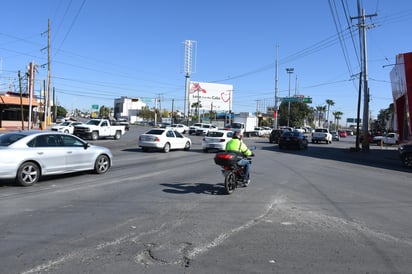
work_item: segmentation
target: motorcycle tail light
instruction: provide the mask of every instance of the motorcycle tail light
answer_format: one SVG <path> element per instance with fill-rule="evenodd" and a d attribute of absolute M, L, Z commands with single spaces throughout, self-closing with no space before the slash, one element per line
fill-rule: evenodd
<path fill-rule="evenodd" d="M 228 166 L 224 166 L 223 169 L 226 170 L 230 170 L 230 167 Z"/>

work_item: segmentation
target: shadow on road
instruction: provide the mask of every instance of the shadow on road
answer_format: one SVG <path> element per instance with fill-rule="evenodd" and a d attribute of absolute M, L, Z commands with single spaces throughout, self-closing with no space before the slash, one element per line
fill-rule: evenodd
<path fill-rule="evenodd" d="M 335 147 L 328 145 L 317 144 L 315 145 L 309 145 L 308 149 L 301 150 L 295 149 L 279 149 L 277 145 L 269 144 L 261 147 L 262 150 L 273 151 L 282 154 L 289 154 L 298 155 L 302 157 L 310 157 L 320 159 L 324 159 L 367 166 L 410 173 L 412 173 L 412 169 L 403 166 L 396 148 L 384 147 L 385 148 L 371 146 L 369 151 L 355 151 L 350 148 Z"/>
<path fill-rule="evenodd" d="M 160 184 L 168 188 L 163 189 L 164 192 L 172 194 L 188 194 L 193 193 L 197 194 L 218 195 L 226 195 L 225 189 L 224 188 L 222 184 L 218 184 L 198 183 L 194 184 L 180 183 L 172 183 L 168 184 Z"/>

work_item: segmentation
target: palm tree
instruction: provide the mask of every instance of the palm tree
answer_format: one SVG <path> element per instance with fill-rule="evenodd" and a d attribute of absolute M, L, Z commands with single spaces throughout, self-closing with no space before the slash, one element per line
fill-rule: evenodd
<path fill-rule="evenodd" d="M 198 121 L 199 122 L 200 122 L 200 118 L 199 109 L 202 108 L 202 103 L 201 105 L 200 101 L 196 102 L 193 102 L 191 106 L 192 109 L 195 109 L 195 116 L 197 117 Z"/>
<path fill-rule="evenodd" d="M 320 105 L 316 106 L 316 108 L 318 116 L 318 127 L 320 127 L 321 117 L 324 115 L 322 115 L 326 110 L 326 106 L 323 106 Z"/>
<path fill-rule="evenodd" d="M 337 131 L 339 128 L 339 120 L 342 118 L 340 117 L 344 114 L 340 111 L 336 111 L 332 113 L 335 119 L 336 129 Z"/>
<path fill-rule="evenodd" d="M 326 100 L 327 107 L 328 105 L 327 110 L 327 116 L 328 128 L 330 128 L 329 123 L 330 125 L 329 120 L 329 114 L 330 106 L 333 106 L 335 104 L 333 100 L 329 99 Z"/>

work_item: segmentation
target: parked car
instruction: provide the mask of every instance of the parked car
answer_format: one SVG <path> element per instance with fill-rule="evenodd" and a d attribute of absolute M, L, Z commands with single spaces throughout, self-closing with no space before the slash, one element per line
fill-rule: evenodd
<path fill-rule="evenodd" d="M 70 134 L 73 134 L 75 125 L 76 126 L 77 125 L 83 124 L 81 122 L 67 121 L 64 122 L 51 127 L 51 130 L 54 131 L 62 132 Z"/>
<path fill-rule="evenodd" d="M 66 121 L 65 117 L 61 116 L 57 116 L 56 119 L 56 123 L 59 124 L 64 122 L 65 121 Z"/>
<path fill-rule="evenodd" d="M 399 154 L 401 160 L 403 165 L 406 167 L 412 168 L 412 144 L 405 144 L 403 145 L 402 145 L 398 148 Z"/>
<path fill-rule="evenodd" d="M 353 136 L 354 134 L 355 133 L 351 130 L 346 130 L 347 136 Z"/>
<path fill-rule="evenodd" d="M 373 143 L 377 143 L 375 144 L 380 145 L 383 140 L 384 136 L 380 135 L 375 135 L 374 137 L 373 135 L 372 142 Z"/>
<path fill-rule="evenodd" d="M 98 174 L 106 173 L 112 165 L 112 153 L 108 148 L 92 145 L 73 135 L 58 132 L 44 131 L 21 131 L 7 133 L 0 136 L 0 179 L 15 179 L 17 183 L 23 186 L 30 186 L 38 182 L 41 176 L 67 173 L 88 170 L 92 170 Z"/>
<path fill-rule="evenodd" d="M 313 143 L 317 143 L 324 142 L 327 144 L 333 143 L 332 142 L 332 136 L 330 133 L 328 128 L 316 128 L 314 132 L 311 133 L 311 142 Z"/>
<path fill-rule="evenodd" d="M 203 124 L 198 128 L 196 129 L 195 134 L 199 136 L 200 135 L 206 135 L 209 133 L 207 132 L 218 130 L 217 126 L 216 126 L 212 124 Z"/>
<path fill-rule="evenodd" d="M 348 136 L 347 131 L 341 130 L 339 130 L 338 133 L 339 133 L 339 137 L 346 138 Z"/>
<path fill-rule="evenodd" d="M 142 148 L 145 152 L 151 149 L 163 150 L 167 154 L 170 150 L 179 149 L 190 150 L 192 144 L 191 139 L 187 138 L 177 131 L 167 128 L 154 128 L 149 130 L 143 134 L 139 136 L 138 142 L 138 146 Z"/>
<path fill-rule="evenodd" d="M 169 127 L 172 128 L 174 130 L 178 131 L 180 133 L 184 134 L 189 132 L 189 127 L 183 124 L 173 124 Z"/>
<path fill-rule="evenodd" d="M 277 144 L 281 135 L 283 134 L 281 133 L 288 131 L 289 133 L 289 130 L 283 129 L 273 129 L 270 134 L 269 137 L 269 142 L 271 143 L 275 143 Z"/>
<path fill-rule="evenodd" d="M 260 136 L 258 137 L 263 136 L 264 136 L 265 132 L 265 130 L 261 127 L 255 127 L 253 133 L 254 136 Z"/>
<path fill-rule="evenodd" d="M 399 136 L 397 133 L 389 133 L 384 137 L 383 142 L 384 144 L 395 145 L 396 145 L 400 142 L 398 142 Z"/>
<path fill-rule="evenodd" d="M 218 130 L 216 131 L 210 131 L 202 140 L 202 148 L 204 152 L 208 152 L 210 149 L 217 150 L 225 150 L 226 145 L 228 141 L 232 138 L 233 134 L 233 132 L 228 130 Z"/>
<path fill-rule="evenodd" d="M 334 131 L 332 131 L 330 132 L 332 136 L 332 140 L 337 141 L 341 140 L 340 139 L 340 137 L 338 133 L 339 132 Z"/>
<path fill-rule="evenodd" d="M 294 147 L 298 149 L 307 149 L 308 147 L 308 142 L 307 138 L 302 132 L 296 131 L 290 132 L 288 131 L 283 133 L 279 139 L 279 149 Z"/>
<path fill-rule="evenodd" d="M 204 135 L 205 135 L 210 131 L 218 130 L 218 129 L 215 125 L 211 124 L 203 123 L 196 123 L 189 127 L 189 134 Z"/>
<path fill-rule="evenodd" d="M 271 127 L 264 126 L 262 127 L 264 131 L 264 136 L 267 136 L 271 133 L 272 129 Z"/>

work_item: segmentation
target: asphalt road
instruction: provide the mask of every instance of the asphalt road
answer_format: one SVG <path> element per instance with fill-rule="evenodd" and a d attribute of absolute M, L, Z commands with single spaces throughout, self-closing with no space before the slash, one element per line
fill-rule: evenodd
<path fill-rule="evenodd" d="M 110 147 L 115 157 L 112 169 L 105 175 L 83 173 L 45 178 L 32 187 L 19 187 L 7 182 L 0 182 L 0 273 L 412 273 L 412 171 L 402 167 L 395 147 L 371 147 L 371 152 L 349 152 L 354 145 L 354 138 L 350 137 L 331 144 L 310 144 L 307 150 L 278 150 L 277 145 L 269 144 L 266 139 L 257 138 L 245 139 L 247 145 L 257 145 L 251 171 L 252 181 L 250 187 L 237 189 L 232 195 L 226 195 L 222 184 L 223 180 L 219 167 L 213 163 L 213 153 L 202 153 L 200 136 L 192 136 L 193 146 L 191 151 L 153 152 L 143 153 L 137 146 L 137 139 L 143 128 L 134 127 L 120 140 L 99 140 L 94 143 Z"/>

